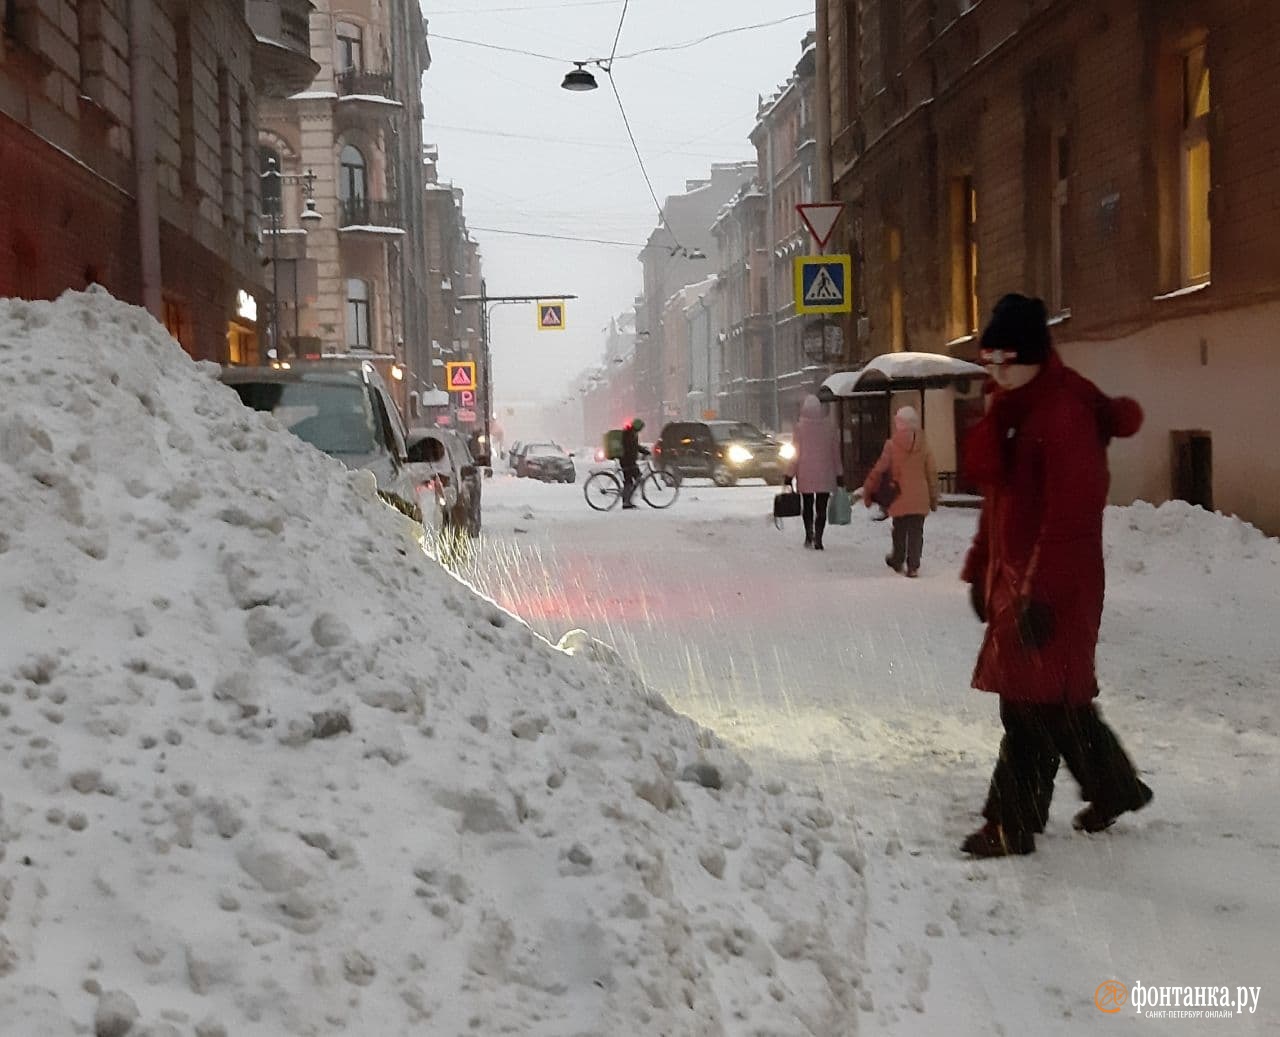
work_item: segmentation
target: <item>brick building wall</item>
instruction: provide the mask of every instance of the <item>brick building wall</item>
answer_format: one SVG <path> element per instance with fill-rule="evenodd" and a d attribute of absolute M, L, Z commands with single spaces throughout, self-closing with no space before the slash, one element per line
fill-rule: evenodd
<path fill-rule="evenodd" d="M 1178 436 L 1189 429 L 1212 440 L 1211 504 L 1280 530 L 1280 462 L 1257 446 L 1279 433 L 1268 402 L 1280 391 L 1280 368 L 1266 327 L 1280 307 L 1280 124 L 1280 5 L 1268 0 L 979 0 L 975 3 L 907 0 L 831 2 L 833 161 L 836 195 L 851 206 L 846 230 L 856 261 L 858 352 L 863 357 L 902 347 L 972 356 L 969 289 L 975 288 L 978 326 L 1000 294 L 1017 290 L 1046 297 L 1060 313 L 1053 332 L 1063 354 L 1110 391 L 1131 391 L 1148 404 L 1148 424 L 1136 442 L 1113 450 L 1115 500 L 1187 495 L 1179 480 Z M 1190 273 L 1202 237 L 1205 271 Z M 1196 156 L 1207 154 L 1208 173 L 1196 179 Z M 1193 85 L 1208 85 L 1199 102 Z"/>

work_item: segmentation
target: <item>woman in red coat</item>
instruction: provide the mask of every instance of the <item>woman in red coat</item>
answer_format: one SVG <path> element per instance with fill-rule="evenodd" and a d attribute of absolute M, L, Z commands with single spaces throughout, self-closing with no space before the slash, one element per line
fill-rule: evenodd
<path fill-rule="evenodd" d="M 1051 347 L 1044 304 L 1039 300 L 1008 294 L 997 304 L 982 337 L 982 357 L 995 383 L 987 414 L 966 440 L 966 468 L 985 493 L 979 528 L 963 570 L 976 614 L 988 625 L 973 678 L 973 687 L 998 694 L 1005 732 L 984 812 L 987 823 L 963 842 L 962 850 L 980 857 L 1033 852 L 1034 834 L 1043 831 L 1060 758 L 1064 758 L 1089 804 L 1075 819 L 1076 828 L 1094 832 L 1108 828 L 1121 813 L 1145 806 L 1153 793 L 1137 776 L 1123 748 L 1096 710 L 1095 652 L 1104 600 L 1102 521 L 1110 481 L 1105 451 L 1112 437 L 1133 435 L 1141 425 L 1142 411 L 1131 398 L 1111 399 L 1061 361 Z"/>

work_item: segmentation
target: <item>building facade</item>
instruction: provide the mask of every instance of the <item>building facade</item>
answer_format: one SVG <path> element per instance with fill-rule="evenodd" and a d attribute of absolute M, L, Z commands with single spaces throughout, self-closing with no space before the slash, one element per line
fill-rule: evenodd
<path fill-rule="evenodd" d="M 194 358 L 247 363 L 257 359 L 269 297 L 260 257 L 257 146 L 259 104 L 305 87 L 317 69 L 309 53 L 308 0 L 194 0 L 184 3 L 144 0 L 3 0 L 0 45 L 0 295 L 50 299 L 63 291 L 98 283 L 123 300 L 146 306 Z"/>
<path fill-rule="evenodd" d="M 311 16 L 311 52 L 320 69 L 306 89 L 261 105 L 260 162 L 274 162 L 286 177 L 279 196 L 266 198 L 267 212 L 279 212 L 268 251 L 277 263 L 281 290 L 279 357 L 356 353 L 374 358 L 388 373 L 402 408 L 407 402 L 408 389 L 432 363 L 427 307 L 424 177 L 421 132 L 421 77 L 430 65 L 425 23 L 416 5 L 405 0 L 319 0 Z M 319 220 L 304 220 L 308 189 L 300 179 L 314 174 L 309 195 Z"/>
<path fill-rule="evenodd" d="M 675 387 L 673 363 L 664 357 L 664 315 L 668 302 L 679 289 L 702 280 L 717 269 L 716 239 L 710 230 L 718 212 L 740 187 L 755 176 L 754 162 L 714 164 L 707 179 L 687 181 L 685 194 L 667 197 L 664 204 L 665 222 L 653 231 L 639 257 L 644 270 L 643 304 L 637 308 L 637 336 L 635 382 L 637 412 L 648 422 L 660 424 L 683 416 L 686 389 L 671 398 L 667 394 L 668 383 Z"/>
<path fill-rule="evenodd" d="M 1268 0 L 905 0 L 828 2 L 833 177 L 836 196 L 848 206 L 845 241 L 855 255 L 859 310 L 848 324 L 861 356 L 904 348 L 974 356 L 977 332 L 995 300 L 1009 290 L 1040 295 L 1054 314 L 1054 338 L 1064 358 L 1111 393 L 1132 393 L 1147 409 L 1139 437 L 1112 451 L 1114 500 L 1178 498 L 1239 515 L 1271 533 L 1280 532 L 1280 456 L 1270 445 L 1279 432 L 1272 402 L 1280 392 L 1280 364 L 1273 347 L 1280 306 L 1280 120 L 1280 6 Z"/>
<path fill-rule="evenodd" d="M 478 303 L 462 301 L 462 297 L 480 295 L 481 275 L 478 247 L 468 232 L 464 212 L 464 194 L 461 189 L 439 180 L 437 148 L 428 145 L 424 154 L 425 172 L 424 194 L 427 271 L 428 322 L 431 329 L 431 364 L 415 373 L 415 387 L 422 393 L 444 390 L 444 364 L 453 361 L 476 362 L 479 379 L 484 377 L 482 346 L 479 330 L 481 315 Z M 477 407 L 483 396 L 483 385 L 479 385 L 471 401 L 450 395 L 448 415 L 452 423 L 460 420 L 466 426 L 483 423 Z M 468 409 L 478 416 L 467 418 Z"/>

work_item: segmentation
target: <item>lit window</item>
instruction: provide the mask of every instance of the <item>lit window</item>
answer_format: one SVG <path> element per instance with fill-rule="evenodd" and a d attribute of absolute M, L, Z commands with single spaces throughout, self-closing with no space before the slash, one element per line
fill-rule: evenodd
<path fill-rule="evenodd" d="M 347 347 L 353 349 L 371 349 L 370 320 L 370 294 L 368 282 L 358 279 L 348 279 L 347 283 Z"/>
<path fill-rule="evenodd" d="M 1182 281 L 1184 285 L 1200 284 L 1209 281 L 1211 245 L 1209 203 L 1211 180 L 1210 144 L 1208 137 L 1208 118 L 1210 110 L 1210 74 L 1205 62 L 1206 46 L 1200 45 L 1183 56 L 1183 126 L 1181 150 L 1181 183 Z"/>
<path fill-rule="evenodd" d="M 902 258 L 902 230 L 895 226 L 890 226 L 887 233 L 887 246 L 890 316 L 890 350 L 897 352 L 905 349 L 905 327 Z"/>
<path fill-rule="evenodd" d="M 978 287 L 979 265 L 977 224 L 978 212 L 977 191 L 971 176 L 953 178 L 950 189 L 951 291 L 952 330 L 955 338 L 977 333 L 979 319 L 979 300 Z"/>
<path fill-rule="evenodd" d="M 279 152 L 269 147 L 264 146 L 259 148 L 260 173 L 264 174 L 273 169 L 277 175 L 263 177 L 261 181 L 261 204 L 263 216 L 282 212 L 281 179 L 281 160 Z"/>

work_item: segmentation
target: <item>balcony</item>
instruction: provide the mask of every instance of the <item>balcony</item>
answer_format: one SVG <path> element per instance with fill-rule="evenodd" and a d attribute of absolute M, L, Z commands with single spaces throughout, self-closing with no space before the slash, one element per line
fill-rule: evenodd
<path fill-rule="evenodd" d="M 284 97 L 307 89 L 319 71 L 319 65 L 310 57 L 310 39 L 309 18 L 314 6 L 309 0 L 246 0 L 246 18 L 256 37 L 252 68 L 255 87 L 261 97 Z"/>
<path fill-rule="evenodd" d="M 385 117 L 397 113 L 404 105 L 395 98 L 394 81 L 391 73 L 351 69 L 335 75 L 337 98 L 341 110 L 377 117 Z"/>
<path fill-rule="evenodd" d="M 397 200 L 392 199 L 376 201 L 366 198 L 353 198 L 339 201 L 339 227 L 341 231 L 349 233 L 391 234 L 398 235 L 403 234 L 401 210 Z"/>

